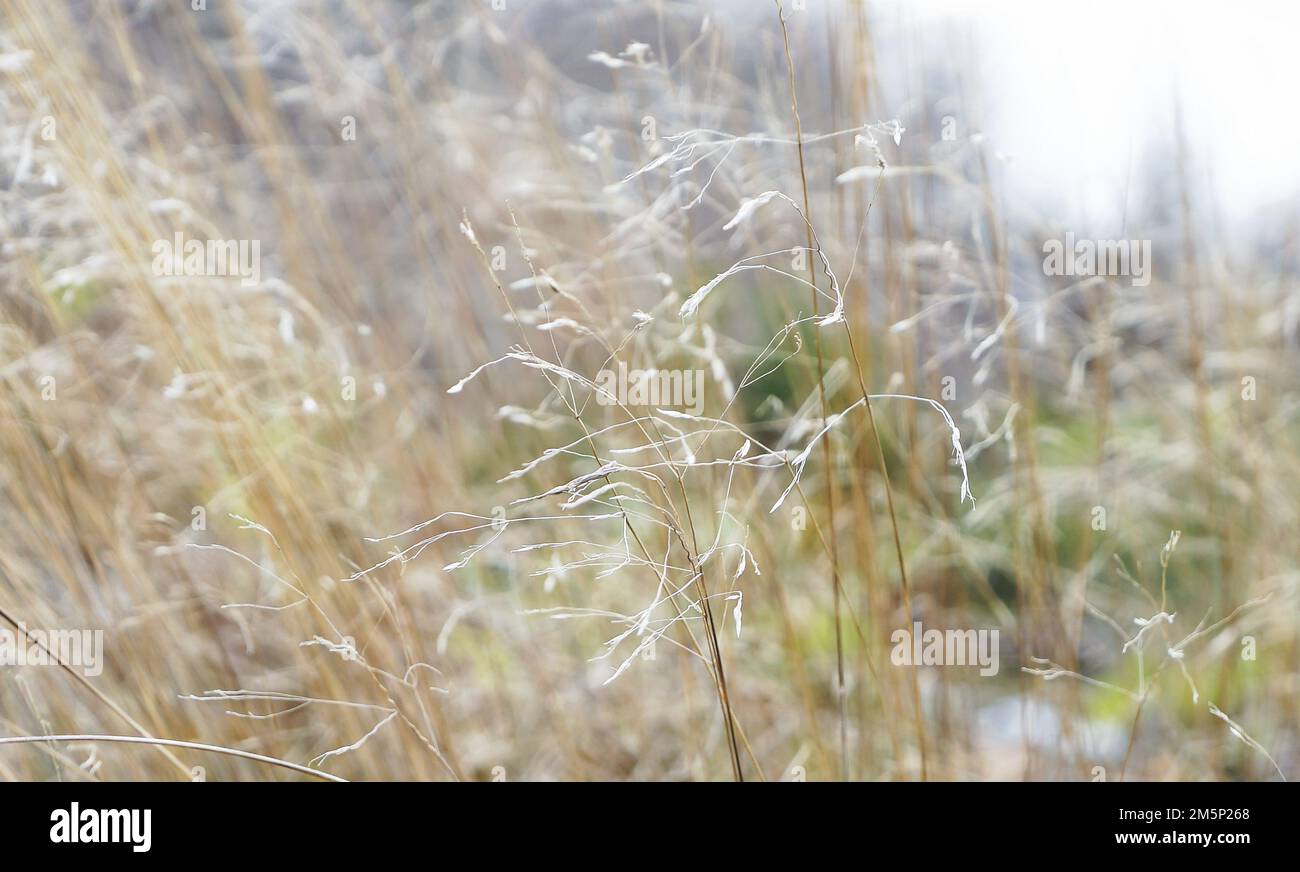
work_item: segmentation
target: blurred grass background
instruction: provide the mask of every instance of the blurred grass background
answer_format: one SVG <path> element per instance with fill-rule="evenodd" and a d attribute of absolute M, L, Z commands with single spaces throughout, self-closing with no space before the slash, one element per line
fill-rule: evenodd
<path fill-rule="evenodd" d="M 960 426 L 978 505 L 961 505 L 944 421 L 922 404 L 877 402 L 874 427 L 849 416 L 810 457 L 798 499 L 767 513 L 790 477 L 783 470 L 692 466 L 655 505 L 690 512 L 699 540 L 745 541 L 761 575 L 727 555 L 709 583 L 744 592 L 743 632 L 734 633 L 734 599 L 713 599 L 741 770 L 747 779 L 1097 779 L 1268 779 L 1297 771 L 1300 647 L 1297 635 L 1297 257 L 1294 203 L 1255 233 L 1215 234 L 1204 219 L 1217 208 L 1196 180 L 1197 145 L 1176 129 L 1127 219 L 1125 236 L 1154 241 L 1152 284 L 1043 276 L 1042 242 L 1071 230 L 1014 201 L 996 144 L 979 135 L 981 95 L 960 51 L 913 76 L 898 76 L 899 47 L 880 43 L 870 3 L 785 5 L 801 120 L 804 144 L 810 220 L 844 287 L 856 355 L 840 328 L 803 326 L 779 345 L 780 368 L 729 396 L 785 323 L 811 314 L 807 289 L 763 271 L 728 279 L 687 324 L 676 314 L 683 299 L 741 258 L 805 244 L 798 215 L 772 204 L 733 231 L 721 230 L 746 199 L 776 189 L 801 202 L 800 160 L 778 9 L 695 3 L 435 2 L 0 2 L 0 404 L 0 609 L 28 626 L 103 628 L 106 663 L 91 692 L 62 669 L 0 671 L 0 720 L 7 735 L 145 732 L 305 762 L 358 743 L 316 765 L 349 779 L 720 779 L 734 776 L 711 655 L 684 620 L 615 681 L 604 683 L 635 643 L 593 659 L 654 592 L 654 576 L 633 565 L 603 578 L 572 549 L 511 550 L 542 541 L 619 542 L 618 522 L 562 520 L 484 528 L 432 542 L 415 557 L 353 579 L 420 536 L 370 542 L 450 511 L 516 518 L 515 501 L 592 471 L 591 457 L 565 456 L 503 483 L 509 471 L 616 421 L 617 411 L 589 403 L 579 424 L 539 372 L 495 366 L 453 396 L 446 389 L 522 340 L 590 378 L 614 349 L 632 366 L 706 370 L 706 408 L 768 445 L 797 451 L 820 426 L 817 346 L 831 412 L 854 403 L 858 373 L 872 391 L 941 399 Z M 302 777 L 224 755 L 77 742 L 33 744 L 0 752 L 4 779 L 179 778 L 198 765 L 211 780 Z M 889 634 L 916 619 L 928 626 L 1001 630 L 1001 672 L 891 666 Z M 262 281 L 155 275 L 151 245 L 180 231 L 189 238 L 260 240 Z M 695 128 L 766 136 L 624 178 L 673 150 L 673 136 Z M 1181 533 L 1167 564 L 1168 639 L 1121 650 L 1161 602 L 1161 552 L 1173 530 Z M 886 175 L 852 129 L 896 117 L 905 132 L 878 138 Z M 699 460 L 732 457 L 735 437 L 701 442 Z M 908 584 L 900 576 L 885 488 L 887 474 Z M 651 530 L 651 553 L 698 557 Z M 429 536 L 473 525 L 453 515 L 424 528 Z M 501 536 L 461 569 L 445 569 L 496 532 Z M 1167 650 L 1200 626 L 1213 628 L 1172 659 Z M 1212 702 L 1268 754 L 1234 736 Z M 1036 657 L 1072 674 L 1044 681 Z M 637 446 L 620 430 L 602 448 Z"/>

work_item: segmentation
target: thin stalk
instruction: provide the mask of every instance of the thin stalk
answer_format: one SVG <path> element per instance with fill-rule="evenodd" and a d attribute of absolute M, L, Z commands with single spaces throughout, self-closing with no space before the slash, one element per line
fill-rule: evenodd
<path fill-rule="evenodd" d="M 841 586 L 838 553 L 837 528 L 835 521 L 835 492 L 830 440 L 826 438 L 822 443 L 826 475 L 825 491 L 829 533 L 829 549 L 832 571 L 834 630 L 836 653 L 836 697 L 839 721 L 840 771 L 841 781 L 848 778 L 847 699 L 844 671 L 844 658 L 841 611 Z M 782 31 L 794 120 L 803 202 L 808 252 L 814 250 L 812 219 L 805 165 L 802 131 L 798 107 L 796 83 L 787 27 L 780 0 L 775 0 Z M 824 378 L 825 369 L 821 327 L 814 324 L 814 340 L 817 368 L 817 387 L 822 421 L 828 420 Z M 817 314 L 817 279 L 814 258 L 808 257 L 811 302 L 813 314 Z"/>
<path fill-rule="evenodd" d="M 899 569 L 905 608 L 910 620 L 912 614 L 911 597 L 892 491 L 869 393 L 863 375 L 863 367 L 846 317 L 843 323 L 868 419 L 885 488 L 888 510 Z M 847 739 L 844 721 L 843 678 L 843 658 L 839 609 L 841 592 L 835 544 L 834 504 L 829 472 L 830 466 L 829 441 L 823 444 L 828 468 L 828 505 L 833 517 L 829 522 L 836 611 L 835 616 L 839 689 L 841 697 L 841 738 L 843 759 L 847 761 Z M 795 124 L 805 213 L 807 217 L 808 249 L 814 248 L 803 147 L 793 63 L 781 0 L 775 0 L 782 29 Z M 922 781 L 928 778 L 926 742 L 918 679 L 913 670 L 911 687 L 916 717 Z M 816 350 L 818 362 L 818 385 L 824 420 L 827 416 L 822 376 L 824 365 L 821 346 L 820 327 L 816 331 Z M 816 307 L 815 266 L 810 259 L 810 271 L 813 275 L 813 302 Z M 870 211 L 869 205 L 864 226 Z"/>

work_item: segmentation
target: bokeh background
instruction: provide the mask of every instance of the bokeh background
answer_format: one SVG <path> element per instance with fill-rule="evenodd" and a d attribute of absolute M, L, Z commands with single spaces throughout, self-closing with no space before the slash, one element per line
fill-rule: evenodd
<path fill-rule="evenodd" d="M 777 3 L 561 0 L 0 2 L 0 608 L 10 623 L 105 631 L 104 673 L 84 681 L 58 667 L 0 667 L 0 726 L 6 735 L 101 734 L 163 737 L 250 751 L 360 780 L 979 780 L 1280 780 L 1300 767 L 1300 639 L 1297 634 L 1298 122 L 1289 108 L 1296 13 L 1267 4 L 835 2 Z M 3 779 L 290 779 L 302 774 L 221 753 L 86 741 L 36 742 L 0 750 Z M 591 403 L 587 379 L 612 364 L 705 372 L 705 420 Z M 917 620 L 929 628 L 998 630 L 1000 671 L 893 665 L 890 635 Z M 1042 243 L 1066 235 L 1151 242 L 1152 281 L 1045 275 Z M 152 245 L 175 235 L 260 242 L 260 280 L 155 274 Z M 862 390 L 938 400 L 954 418 L 977 502 L 963 501 L 946 420 L 927 403 L 878 398 L 864 415 Z M 744 258 L 775 267 L 729 275 L 687 319 L 682 301 Z M 845 302 L 845 320 L 817 327 L 835 296 L 821 259 L 823 252 Z M 726 230 L 746 202 L 773 190 L 792 199 L 769 201 Z"/>

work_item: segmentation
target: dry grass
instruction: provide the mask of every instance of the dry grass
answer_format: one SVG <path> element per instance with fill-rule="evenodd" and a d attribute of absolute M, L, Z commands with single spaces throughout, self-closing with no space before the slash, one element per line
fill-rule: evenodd
<path fill-rule="evenodd" d="M 1155 240 L 1152 284 L 1042 276 L 1041 242 L 1064 233 L 1008 204 L 993 143 L 940 136 L 940 115 L 966 112 L 966 95 L 885 93 L 869 10 L 848 2 L 825 17 L 787 10 L 735 17 L 688 3 L 422 3 L 190 4 L 0 1 L 0 452 L 0 615 L 12 626 L 104 629 L 104 672 L 30 667 L 0 670 L 0 732 L 54 738 L 0 746 L 0 778 L 41 779 L 300 778 L 303 765 L 347 779 L 1092 779 L 1269 779 L 1295 775 L 1300 759 L 1300 638 L 1297 633 L 1297 305 L 1295 228 L 1231 251 L 1197 220 L 1214 209 L 1188 178 L 1195 153 L 1177 136 L 1166 201 L 1129 221 L 1128 235 Z M 917 620 L 930 627 L 999 629 L 1001 672 L 892 666 L 890 635 Z M 180 231 L 188 238 L 259 240 L 261 279 L 157 275 L 152 245 Z M 597 373 L 619 367 L 705 372 L 701 414 L 603 396 Z"/>

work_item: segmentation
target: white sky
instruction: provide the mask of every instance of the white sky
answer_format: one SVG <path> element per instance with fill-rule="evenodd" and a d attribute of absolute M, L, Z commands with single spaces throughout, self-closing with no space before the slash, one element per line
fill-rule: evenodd
<path fill-rule="evenodd" d="M 870 7 L 878 14 L 921 34 L 924 55 L 932 62 L 947 42 L 943 31 L 973 33 L 986 118 L 983 127 L 993 146 L 1013 158 L 1007 178 L 1016 193 L 1046 207 L 1051 215 L 1115 221 L 1130 168 L 1138 173 L 1145 143 L 1172 143 L 1174 93 L 1181 93 L 1185 127 L 1200 169 L 1211 174 L 1218 204 L 1230 219 L 1241 219 L 1261 206 L 1293 200 L 1300 188 L 1300 4 L 1290 0 L 1219 3 L 1160 0 L 880 0 Z"/>

